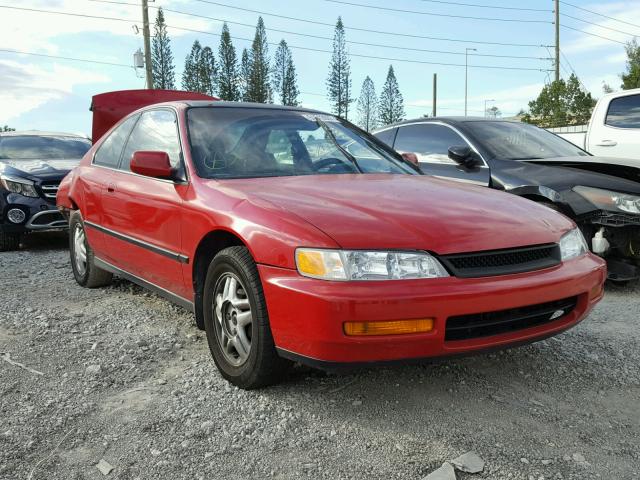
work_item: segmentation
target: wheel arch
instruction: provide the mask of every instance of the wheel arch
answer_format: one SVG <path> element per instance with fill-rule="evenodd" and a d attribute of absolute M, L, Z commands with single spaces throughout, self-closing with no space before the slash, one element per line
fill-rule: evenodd
<path fill-rule="evenodd" d="M 204 318 L 202 309 L 203 289 L 204 283 L 209 265 L 217 253 L 225 248 L 233 246 L 242 246 L 246 247 L 250 250 L 246 242 L 237 233 L 227 230 L 221 229 L 217 229 L 207 233 L 200 241 L 193 256 L 192 265 L 192 280 L 194 292 L 194 307 L 197 327 L 204 330 Z"/>

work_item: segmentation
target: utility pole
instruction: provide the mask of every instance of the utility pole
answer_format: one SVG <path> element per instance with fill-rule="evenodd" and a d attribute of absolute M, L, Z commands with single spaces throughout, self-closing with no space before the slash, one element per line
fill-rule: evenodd
<path fill-rule="evenodd" d="M 437 112 L 437 73 L 433 73 L 433 95 L 432 112 L 432 116 L 436 118 Z"/>
<path fill-rule="evenodd" d="M 153 83 L 152 68 L 151 57 L 150 34 L 149 22 L 148 7 L 148 0 L 142 0 L 143 28 L 144 44 L 144 48 L 146 76 L 146 83 L 148 89 L 153 89 Z"/>
<path fill-rule="evenodd" d="M 473 48 L 466 48 L 465 51 L 465 102 L 464 115 L 466 118 L 467 114 L 468 92 L 468 52 L 471 51 L 477 51 L 477 49 Z"/>
<path fill-rule="evenodd" d="M 555 80 L 556 82 L 560 80 L 560 19 L 559 4 L 559 0 L 555 0 Z"/>

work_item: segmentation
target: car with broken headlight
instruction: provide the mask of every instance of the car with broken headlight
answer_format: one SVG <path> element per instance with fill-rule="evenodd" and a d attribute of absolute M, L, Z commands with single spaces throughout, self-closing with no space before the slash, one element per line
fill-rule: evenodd
<path fill-rule="evenodd" d="M 67 229 L 67 221 L 56 208 L 56 195 L 59 183 L 78 163 L 91 146 L 91 142 L 85 137 L 72 134 L 34 131 L 19 131 L 17 132 L 0 132 L 0 251 L 14 250 L 18 248 L 23 237 L 31 232 L 61 231 Z"/>
<path fill-rule="evenodd" d="M 570 219 L 536 203 L 501 193 L 424 176 L 419 170 L 381 142 L 341 118 L 310 109 L 230 102 L 181 101 L 148 105 L 121 119 L 93 146 L 76 169 L 64 180 L 58 193 L 58 206 L 70 219 L 70 260 L 75 280 L 86 288 L 107 285 L 115 274 L 139 284 L 193 311 L 198 326 L 205 329 L 211 354 L 222 376 L 241 388 L 256 388 L 276 381 L 293 361 L 328 369 L 465 354 L 530 343 L 559 333 L 579 323 L 602 297 L 606 271 L 604 261 L 589 252 L 582 234 Z"/>
<path fill-rule="evenodd" d="M 607 260 L 609 279 L 618 282 L 626 282 L 640 278 L 640 171 L 637 161 L 593 156 L 569 142 L 547 131 L 532 125 L 513 121 L 465 117 L 443 117 L 409 120 L 377 130 L 373 134 L 400 153 L 418 163 L 423 171 L 429 175 L 505 191 L 549 207 L 566 215 L 576 222 L 587 239 L 592 251 Z"/>

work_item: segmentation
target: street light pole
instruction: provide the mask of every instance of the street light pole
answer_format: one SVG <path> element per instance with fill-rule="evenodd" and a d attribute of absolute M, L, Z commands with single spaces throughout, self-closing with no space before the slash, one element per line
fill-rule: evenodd
<path fill-rule="evenodd" d="M 464 115 L 466 118 L 467 114 L 468 92 L 468 52 L 471 51 L 477 51 L 477 49 L 473 48 L 466 48 L 465 51 L 465 111 Z"/>
<path fill-rule="evenodd" d="M 486 119 L 487 115 L 487 103 L 490 102 L 495 102 L 495 100 L 493 99 L 485 99 L 484 102 L 484 116 Z"/>

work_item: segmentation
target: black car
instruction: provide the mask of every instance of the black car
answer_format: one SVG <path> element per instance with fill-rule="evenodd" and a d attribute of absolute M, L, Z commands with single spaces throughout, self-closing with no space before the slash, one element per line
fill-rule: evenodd
<path fill-rule="evenodd" d="M 56 195 L 59 184 L 66 174 L 78 164 L 80 159 L 91 147 L 90 140 L 80 136 L 62 133 L 47 133 L 31 132 L 16 132 L 0 133 L 0 252 L 17 249 L 23 234 L 35 231 L 65 230 L 68 223 L 56 209 Z"/>
<path fill-rule="evenodd" d="M 465 117 L 436 117 L 406 121 L 377 130 L 373 134 L 407 158 L 417 162 L 425 173 L 444 178 L 503 190 L 546 205 L 567 215 L 578 224 L 591 245 L 593 252 L 607 258 L 610 280 L 625 281 L 640 278 L 640 163 L 633 160 L 612 159 L 593 156 L 569 142 L 541 128 L 518 122 Z"/>

